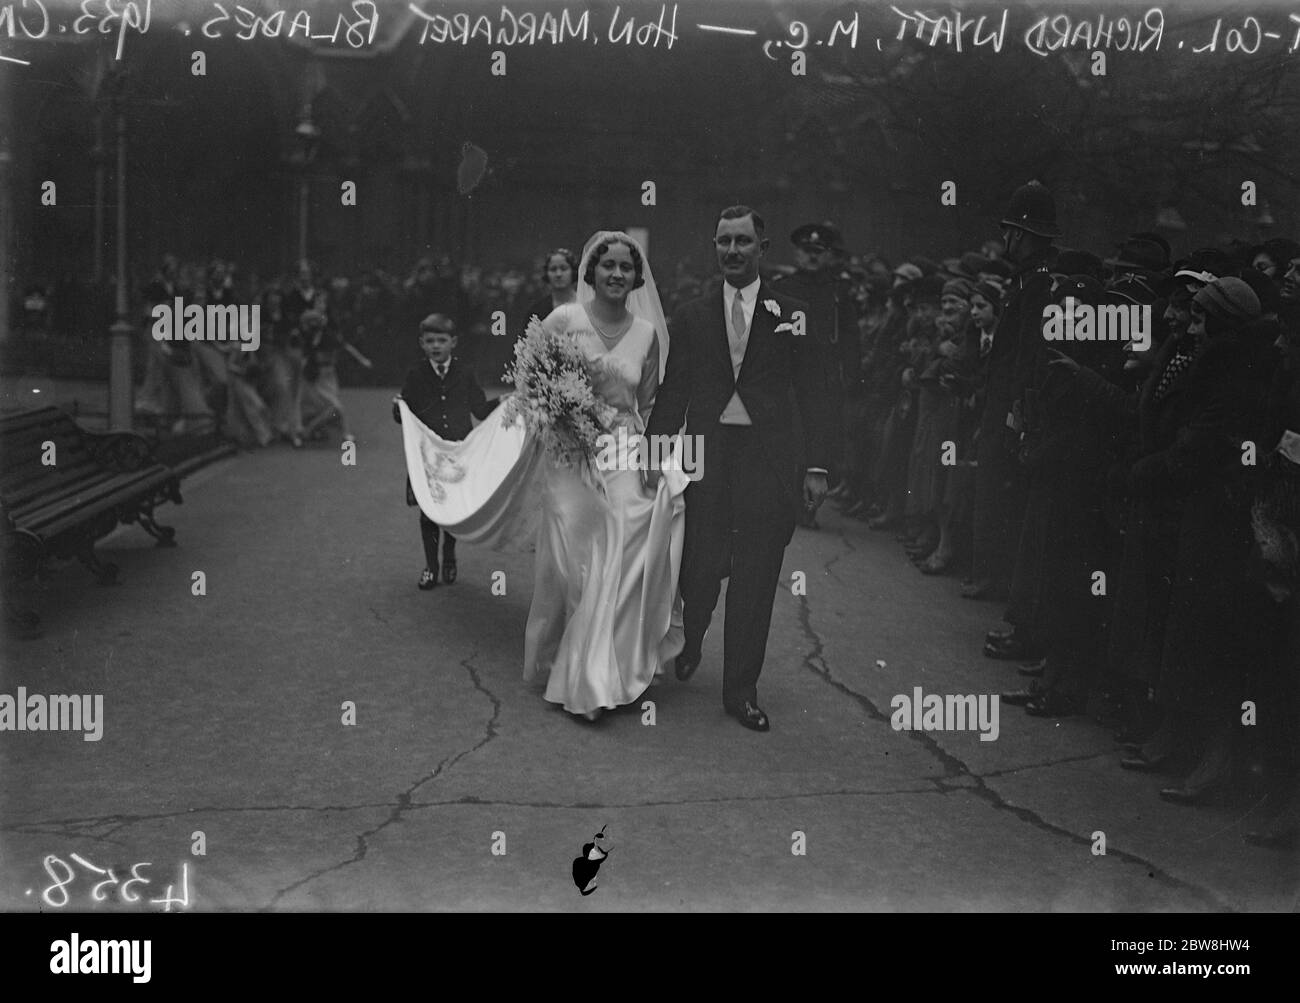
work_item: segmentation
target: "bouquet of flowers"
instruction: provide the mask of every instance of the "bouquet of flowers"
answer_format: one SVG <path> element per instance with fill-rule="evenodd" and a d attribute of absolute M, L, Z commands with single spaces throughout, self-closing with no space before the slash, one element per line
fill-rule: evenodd
<path fill-rule="evenodd" d="M 597 397 L 593 388 L 589 361 L 574 340 L 567 333 L 550 333 L 535 316 L 530 321 L 523 337 L 514 344 L 514 362 L 506 370 L 503 379 L 518 391 L 507 397 L 502 409 L 504 421 L 508 424 L 520 416 L 540 439 L 551 457 L 558 463 L 580 471 L 597 489 L 602 483 L 593 473 L 599 437 L 607 433 L 617 410 Z"/>

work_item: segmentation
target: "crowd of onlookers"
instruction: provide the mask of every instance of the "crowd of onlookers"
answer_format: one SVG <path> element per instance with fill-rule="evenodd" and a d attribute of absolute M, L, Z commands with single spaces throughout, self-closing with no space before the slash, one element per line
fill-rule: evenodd
<path fill-rule="evenodd" d="M 1025 686 L 1001 695 L 1037 717 L 1087 713 L 1111 719 L 1127 747 L 1124 767 L 1173 775 L 1161 796 L 1179 803 L 1202 802 L 1253 768 L 1269 786 L 1268 817 L 1248 837 L 1267 846 L 1296 841 L 1300 639 L 1300 244 L 1287 239 L 1199 248 L 1178 256 L 1159 233 L 1130 233 L 1105 256 L 1062 246 L 1052 195 L 1035 182 L 1016 191 L 995 241 L 943 260 L 849 254 L 833 224 L 806 224 L 791 235 L 797 266 L 768 272 L 791 295 L 807 301 L 836 414 L 830 499 L 847 515 L 896 536 L 923 575 L 963 575 L 962 596 L 1006 603 L 1005 626 L 984 638 L 984 655 L 1018 665 Z M 421 319 L 439 312 L 458 332 L 457 354 L 487 383 L 499 378 L 528 319 L 574 299 L 579 265 L 574 252 L 559 247 L 524 267 L 459 267 L 447 255 L 419 259 L 405 277 L 382 271 L 326 278 L 307 260 L 282 279 L 243 275 L 227 262 L 185 265 L 168 256 L 144 291 L 144 310 L 179 295 L 188 303 L 259 303 L 262 347 L 154 341 L 143 323 L 147 365 L 135 406 L 168 422 L 209 421 L 249 446 L 281 439 L 297 446 L 335 425 L 346 440 L 352 438 L 338 383 L 396 386 L 412 358 Z M 1122 307 L 1135 325 L 1125 340 L 1047 340 L 1045 315 Z M 659 279 L 665 311 L 715 288 L 720 279 L 679 266 Z M 44 290 L 32 289 L 24 305 L 28 324 L 50 308 Z"/>
<path fill-rule="evenodd" d="M 1199 248 L 1177 258 L 1159 233 L 1131 233 L 1107 257 L 1061 246 L 1052 195 L 1036 182 L 1018 190 L 1002 223 L 1002 241 L 941 261 L 916 256 L 896 264 L 855 260 L 829 247 L 834 285 L 824 286 L 822 313 L 853 303 L 859 343 L 845 353 L 820 331 L 844 423 L 833 497 L 843 512 L 897 538 L 922 574 L 963 574 L 962 596 L 1006 603 L 1006 627 L 988 632 L 983 654 L 1017 664 L 1024 683 L 1001 697 L 1039 717 L 1090 713 L 1115 724 L 1128 769 L 1169 774 L 1160 796 L 1177 803 L 1200 803 L 1254 773 L 1268 788 L 1260 821 L 1246 837 L 1263 845 L 1295 845 L 1300 808 L 1296 731 L 1300 661 L 1300 244 L 1288 239 Z M 1048 320 L 1108 316 L 1112 340 L 1048 340 Z M 1149 316 L 1149 346 L 1135 327 L 1123 341 L 1116 309 L 1137 323 Z"/>
<path fill-rule="evenodd" d="M 435 312 L 447 316 L 458 329 L 457 354 L 472 365 L 485 385 L 498 382 L 512 356 L 513 344 L 532 314 L 574 295 L 576 268 L 547 268 L 569 252 L 560 252 L 525 266 L 459 266 L 446 254 L 418 258 L 405 274 L 374 268 L 357 275 L 323 273 L 312 261 L 299 262 L 283 276 L 261 276 L 226 261 L 184 262 L 169 254 L 135 296 L 137 386 L 134 401 L 140 421 L 154 421 L 175 432 L 214 428 L 250 446 L 304 442 L 336 425 L 345 437 L 350 434 L 337 385 L 396 386 L 418 352 L 415 342 L 421 320 Z M 88 344 L 101 349 L 112 318 L 111 288 L 68 278 L 53 284 L 33 283 L 23 291 L 14 322 L 36 368 L 41 367 L 42 351 L 77 354 Z M 171 303 L 179 295 L 186 305 L 259 305 L 261 318 L 260 349 L 244 353 L 236 343 L 157 341 L 150 335 L 153 306 Z M 682 290 L 697 288 L 684 279 Z"/>
<path fill-rule="evenodd" d="M 311 438 L 323 436 L 329 424 L 337 424 L 345 442 L 354 439 L 340 397 L 338 369 L 342 352 L 349 344 L 340 321 L 348 304 L 346 280 L 334 279 L 324 284 L 314 264 L 303 260 L 289 280 L 241 288 L 232 265 L 216 259 L 205 267 L 184 267 L 173 257 L 167 255 L 143 294 L 142 342 L 146 355 L 145 377 L 134 398 L 137 415 L 173 422 L 177 432 L 190 423 L 217 424 L 225 434 L 246 445 L 266 446 L 278 438 L 300 447 Z M 170 306 L 177 297 L 187 306 L 258 305 L 259 311 L 257 351 L 245 351 L 239 342 L 159 340 L 152 337 L 150 313 L 156 305 Z"/>

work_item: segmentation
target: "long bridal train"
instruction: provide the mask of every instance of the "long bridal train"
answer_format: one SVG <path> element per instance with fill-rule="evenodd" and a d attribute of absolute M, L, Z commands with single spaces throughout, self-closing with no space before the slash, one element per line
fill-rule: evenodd
<path fill-rule="evenodd" d="M 634 448 L 621 436 L 618 469 L 598 471 L 606 486 L 603 495 L 591 489 L 576 472 L 556 465 L 521 420 L 506 425 L 498 410 L 461 441 L 445 441 L 429 430 L 399 400 L 406 461 L 413 492 L 423 513 L 462 541 L 504 552 L 535 552 L 534 592 L 525 633 L 524 679 L 546 678 L 545 698 L 578 715 L 633 703 L 684 646 L 677 587 L 683 545 L 686 474 L 669 468 L 652 497 L 647 494 L 627 450 Z"/>

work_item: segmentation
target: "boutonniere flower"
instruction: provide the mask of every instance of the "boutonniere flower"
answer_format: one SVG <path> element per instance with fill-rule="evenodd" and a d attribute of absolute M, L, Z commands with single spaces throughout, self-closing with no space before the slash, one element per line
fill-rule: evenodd
<path fill-rule="evenodd" d="M 775 333 L 780 333 L 784 331 L 792 332 L 794 329 L 791 323 L 785 322 L 787 323 L 782 323 L 776 326 Z"/>
<path fill-rule="evenodd" d="M 770 298 L 764 300 L 763 304 L 766 310 L 777 318 L 781 318 L 781 311 L 779 305 L 776 300 Z"/>

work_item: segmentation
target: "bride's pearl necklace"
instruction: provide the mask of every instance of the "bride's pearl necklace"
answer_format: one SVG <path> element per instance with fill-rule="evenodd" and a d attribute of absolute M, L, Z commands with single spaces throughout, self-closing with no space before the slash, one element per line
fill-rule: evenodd
<path fill-rule="evenodd" d="M 588 310 L 588 316 L 596 333 L 603 339 L 608 342 L 612 342 L 623 336 L 629 327 L 633 318 L 631 314 L 621 323 L 620 327 L 615 334 L 609 334 L 603 329 L 592 311 Z"/>

